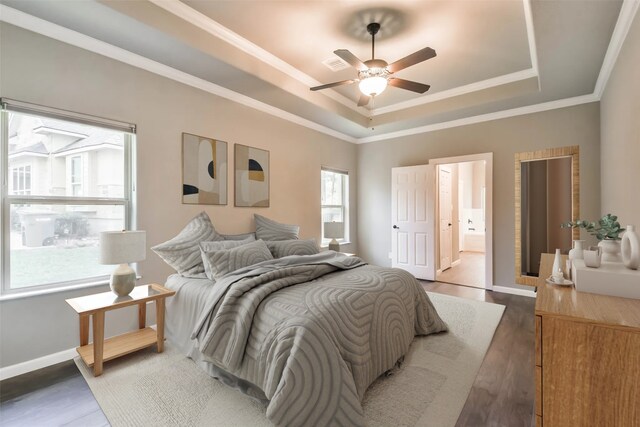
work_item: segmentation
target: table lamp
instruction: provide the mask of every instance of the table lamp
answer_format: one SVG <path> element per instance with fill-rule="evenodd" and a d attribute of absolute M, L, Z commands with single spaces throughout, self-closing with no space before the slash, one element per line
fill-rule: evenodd
<path fill-rule="evenodd" d="M 335 239 L 344 237 L 344 222 L 324 222 L 324 237 L 332 239 L 329 245 L 329 250 L 333 250 L 339 253 L 340 249 L 339 242 Z"/>
<path fill-rule="evenodd" d="M 118 265 L 111 275 L 110 280 L 110 286 L 112 291 L 120 296 L 126 296 L 135 288 L 136 272 L 127 264 L 129 263 L 144 260 L 146 256 L 146 231 L 124 231 L 108 231 L 100 233 L 100 263 L 108 265 Z"/>

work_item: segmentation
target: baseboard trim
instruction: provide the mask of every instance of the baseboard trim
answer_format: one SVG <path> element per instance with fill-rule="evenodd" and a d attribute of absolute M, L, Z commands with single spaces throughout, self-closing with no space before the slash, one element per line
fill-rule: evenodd
<path fill-rule="evenodd" d="M 516 288 L 507 287 L 503 286 L 493 286 L 492 291 L 517 295 L 530 297 L 534 298 L 536 297 L 536 293 L 535 291 Z"/>
<path fill-rule="evenodd" d="M 460 264 L 461 262 L 461 260 L 459 259 L 457 260 L 456 260 L 451 263 L 451 267 L 454 267 Z"/>
<path fill-rule="evenodd" d="M 40 369 L 59 363 L 70 360 L 77 356 L 78 354 L 74 346 L 73 348 L 47 355 L 34 359 L 8 366 L 0 368 L 0 381 L 20 375 Z M 149 325 L 149 326 L 155 329 L 157 324 Z"/>
<path fill-rule="evenodd" d="M 0 368 L 0 380 L 4 380 L 10 378 L 20 375 L 43 368 L 59 363 L 73 359 L 77 354 L 75 346 L 74 348 L 69 349 L 30 360 L 5 367 Z"/>

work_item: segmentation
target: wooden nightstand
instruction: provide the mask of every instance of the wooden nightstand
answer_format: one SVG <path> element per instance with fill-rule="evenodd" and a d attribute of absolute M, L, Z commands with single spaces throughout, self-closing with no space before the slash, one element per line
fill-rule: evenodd
<path fill-rule="evenodd" d="M 93 368 L 94 376 L 98 376 L 102 374 L 104 362 L 118 357 L 156 344 L 158 353 L 162 353 L 164 346 L 164 326 L 165 298 L 175 295 L 175 292 L 157 284 L 136 286 L 128 296 L 119 296 L 111 292 L 107 292 L 65 300 L 78 313 L 80 326 L 80 346 L 76 349 L 86 365 Z M 104 320 L 106 311 L 122 308 L 130 305 L 138 305 L 138 317 L 139 329 L 131 332 L 104 340 Z M 146 305 L 148 301 L 156 301 L 156 330 L 146 326 Z M 89 316 L 92 316 L 93 338 L 93 343 L 88 344 L 89 330 Z"/>

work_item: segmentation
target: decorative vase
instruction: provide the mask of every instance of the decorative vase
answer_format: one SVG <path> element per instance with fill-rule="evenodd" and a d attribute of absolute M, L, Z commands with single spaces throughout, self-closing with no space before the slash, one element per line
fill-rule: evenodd
<path fill-rule="evenodd" d="M 601 247 L 603 252 L 602 257 L 602 262 L 615 262 L 622 263 L 622 258 L 620 253 L 621 249 L 620 240 L 608 240 L 606 239 L 599 242 L 597 246 Z"/>
<path fill-rule="evenodd" d="M 587 250 L 583 251 L 584 258 L 584 262 L 587 267 L 594 268 L 599 268 L 601 264 L 602 248 L 598 246 L 596 247 L 592 247 Z"/>
<path fill-rule="evenodd" d="M 573 261 L 575 259 L 583 259 L 583 246 L 584 240 L 573 240 L 573 247 L 569 252 L 568 256 L 569 260 Z"/>
<path fill-rule="evenodd" d="M 563 281 L 561 280 L 565 277 L 564 276 L 562 268 L 562 258 L 560 249 L 556 249 L 554 261 L 551 274 L 551 275 L 555 282 L 557 278 L 558 279 L 561 279 L 557 281 Z"/>
<path fill-rule="evenodd" d="M 632 225 L 628 225 L 621 241 L 621 252 L 623 263 L 627 268 L 635 270 L 640 267 L 640 238 L 635 231 L 635 227 Z"/>

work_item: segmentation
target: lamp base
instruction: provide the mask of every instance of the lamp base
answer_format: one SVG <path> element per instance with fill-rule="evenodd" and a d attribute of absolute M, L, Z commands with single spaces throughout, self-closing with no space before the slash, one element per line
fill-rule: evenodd
<path fill-rule="evenodd" d="M 338 241 L 334 238 L 333 238 L 331 242 L 329 244 L 328 249 L 331 250 L 338 252 L 340 252 L 340 245 Z"/>
<path fill-rule="evenodd" d="M 120 264 L 112 273 L 110 279 L 110 287 L 113 292 L 119 296 L 124 296 L 129 295 L 135 286 L 136 276 L 135 271 L 127 264 Z"/>

